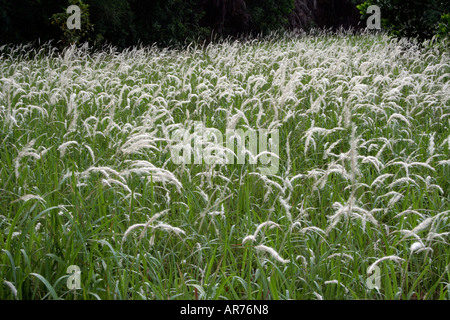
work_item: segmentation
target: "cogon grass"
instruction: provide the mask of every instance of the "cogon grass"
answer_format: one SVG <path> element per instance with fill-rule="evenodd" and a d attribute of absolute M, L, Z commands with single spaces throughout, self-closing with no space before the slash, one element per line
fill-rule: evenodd
<path fill-rule="evenodd" d="M 432 299 L 448 297 L 448 229 L 450 156 L 448 88 L 449 53 L 392 39 L 382 34 L 287 34 L 246 42 L 225 41 L 204 47 L 193 45 L 185 50 L 134 48 L 121 52 L 111 47 L 92 53 L 85 47 L 72 47 L 59 54 L 49 46 L 37 51 L 25 45 L 0 48 L 0 231 L 0 280 L 0 298 L 39 299 L 51 297 L 117 299 L 193 299 L 199 291 L 202 298 L 246 299 L 286 297 L 297 299 L 407 298 L 414 293 Z M 189 137 L 206 148 L 211 160 L 192 163 L 174 163 L 171 152 L 177 143 L 171 134 L 176 130 L 190 128 L 195 122 L 220 132 L 278 131 L 278 153 L 258 153 L 248 147 L 239 163 L 216 162 L 217 152 L 227 153 L 225 141 L 203 140 L 199 134 Z M 74 293 L 61 283 L 69 265 L 81 266 L 84 288 Z M 379 292 L 368 288 L 361 279 L 368 277 L 367 267 L 381 266 L 383 282 Z M 258 161 L 276 155 L 278 164 L 277 172 L 261 172 Z M 395 267 L 382 261 L 397 261 Z"/>

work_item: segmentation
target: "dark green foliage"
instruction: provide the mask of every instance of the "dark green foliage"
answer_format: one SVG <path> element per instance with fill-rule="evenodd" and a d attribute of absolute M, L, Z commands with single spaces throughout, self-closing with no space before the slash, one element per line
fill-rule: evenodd
<path fill-rule="evenodd" d="M 446 13 L 448 14 L 442 14 L 439 22 L 437 36 L 440 38 L 444 38 L 449 39 L 450 37 L 450 13 Z"/>
<path fill-rule="evenodd" d="M 365 1 L 357 0 L 355 2 L 362 15 L 361 18 L 366 20 L 367 16 L 366 10 L 369 5 L 378 5 L 381 10 L 381 14 L 382 26 L 390 31 L 394 36 L 417 38 L 420 40 L 429 39 L 436 35 L 443 37 L 448 37 L 448 28 L 444 27 L 449 24 L 446 19 L 450 5 L 450 0 L 429 0 L 425 1 L 419 0 L 369 0 Z"/>
<path fill-rule="evenodd" d="M 50 18 L 55 13 L 61 12 L 61 8 L 68 2 L 64 0 L 53 0 L 49 1 L 37 0 L 0 0 L 0 44 L 11 43 L 25 43 L 39 39 L 42 42 L 52 39 L 58 39 L 59 31 L 57 27 L 51 25 Z"/>
<path fill-rule="evenodd" d="M 91 19 L 94 24 L 95 34 L 95 39 L 98 44 L 106 41 L 120 47 L 124 47 L 131 44 L 134 34 L 133 15 L 130 9 L 130 5 L 129 1 L 119 0 L 85 0 L 90 6 Z"/>
<path fill-rule="evenodd" d="M 289 14 L 293 11 L 295 2 L 294 0 L 269 0 L 265 1 L 255 0 L 247 0 L 246 4 L 251 17 L 251 29 L 256 32 L 260 32 L 267 33 L 271 31 L 283 28 L 288 24 L 288 20 Z"/>
<path fill-rule="evenodd" d="M 159 0 L 153 1 L 131 0 L 131 9 L 134 14 L 134 22 L 135 28 L 134 41 L 138 41 L 145 44 L 154 43 L 158 43 L 163 44 L 188 42 L 194 40 L 198 37 L 203 37 L 208 34 L 207 29 L 200 26 L 200 21 L 203 16 L 203 13 L 196 0 Z"/>
<path fill-rule="evenodd" d="M 66 45 L 74 43 L 78 43 L 82 42 L 91 41 L 90 35 L 91 35 L 94 29 L 90 19 L 89 5 L 85 4 L 82 0 L 71 0 L 68 2 L 72 5 L 76 5 L 80 8 L 81 14 L 81 29 L 72 29 L 72 30 L 67 27 L 67 20 L 70 16 L 70 14 L 66 12 L 58 13 L 53 15 L 51 19 L 51 23 L 59 27 L 61 31 L 63 44 Z"/>
<path fill-rule="evenodd" d="M 0 30 L 0 43 L 22 43 L 37 40 L 46 41 L 51 39 L 62 40 L 63 45 L 88 41 L 96 45 L 111 44 L 121 48 L 141 43 L 145 45 L 156 43 L 163 45 L 185 43 L 197 40 L 208 39 L 211 33 L 217 33 L 222 36 L 239 35 L 250 31 L 254 33 L 265 33 L 286 27 L 288 23 L 288 17 L 294 7 L 294 0 L 268 0 L 264 1 L 246 0 L 130 0 L 0 0 L 0 16 L 2 28 Z M 71 4 L 78 4 L 82 10 L 82 30 L 68 30 L 66 24 L 68 16 L 65 9 Z M 206 10 L 210 16 L 206 16 Z"/>
<path fill-rule="evenodd" d="M 366 9 L 371 3 L 381 7 L 382 26 L 396 36 L 405 36 L 426 39 L 436 35 L 440 38 L 449 37 L 449 15 L 450 0 L 316 0 L 317 9 L 313 9 L 314 0 L 84 0 L 0 0 L 0 44 L 9 43 L 23 43 L 38 40 L 42 42 L 52 39 L 61 40 L 63 44 L 87 41 L 100 46 L 106 43 L 122 48 L 140 43 L 147 45 L 155 43 L 163 45 L 185 43 L 193 41 L 209 39 L 211 34 L 217 34 L 224 37 L 241 35 L 247 33 L 266 33 L 288 27 L 307 27 L 313 25 L 324 27 L 354 26 L 354 11 L 348 9 L 348 4 L 354 3 L 362 14 L 363 19 L 367 18 Z M 87 5 L 89 9 L 83 8 L 84 34 L 79 36 L 64 29 L 65 8 L 75 2 Z M 93 30 L 88 26 L 93 25 Z"/>

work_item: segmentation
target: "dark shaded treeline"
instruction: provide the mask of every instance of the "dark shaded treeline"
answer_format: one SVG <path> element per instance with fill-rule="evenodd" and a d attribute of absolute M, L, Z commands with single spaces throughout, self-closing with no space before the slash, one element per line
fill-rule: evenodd
<path fill-rule="evenodd" d="M 53 14 L 65 12 L 69 4 L 85 3 L 89 6 L 90 23 L 94 24 L 94 29 L 85 40 L 100 44 L 107 42 L 120 47 L 125 47 L 139 43 L 148 44 L 159 43 L 164 45 L 202 39 L 207 40 L 213 35 L 230 36 L 265 33 L 280 29 L 307 29 L 311 27 L 321 27 L 332 28 L 361 26 L 360 17 L 354 3 L 350 0 L 0 0 L 0 43 L 24 43 L 37 40 L 43 42 L 51 39 L 62 40 L 62 28 L 51 23 Z"/>
<path fill-rule="evenodd" d="M 435 36 L 441 39 L 448 39 L 450 35 L 450 0 L 351 0 L 356 4 L 365 18 L 367 6 L 376 5 L 380 7 L 382 19 L 382 26 L 395 36 L 402 37 L 416 38 L 420 40 L 430 39 Z"/>

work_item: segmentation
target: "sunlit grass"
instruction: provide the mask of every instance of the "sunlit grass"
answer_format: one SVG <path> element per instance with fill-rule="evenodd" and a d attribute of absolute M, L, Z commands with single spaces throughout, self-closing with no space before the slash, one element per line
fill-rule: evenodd
<path fill-rule="evenodd" d="M 321 35 L 300 37 L 289 35 L 248 42 L 224 42 L 203 48 L 192 46 L 185 50 L 147 48 L 116 52 L 113 48 L 95 53 L 73 47 L 58 55 L 49 45 L 38 51 L 25 46 L 0 48 L 0 282 L 0 299 L 412 299 L 449 299 L 450 274 L 449 226 L 450 154 L 450 62 L 448 53 L 432 49 L 424 49 L 380 35 Z M 229 128 L 279 130 L 279 169 L 276 175 L 262 176 L 254 164 L 174 164 L 171 159 L 172 133 L 178 128 L 190 128 L 197 120 L 224 133 Z M 67 268 L 72 264 L 81 268 L 81 290 L 67 289 Z M 368 267 L 381 269 L 381 289 L 369 289 L 366 284 Z"/>

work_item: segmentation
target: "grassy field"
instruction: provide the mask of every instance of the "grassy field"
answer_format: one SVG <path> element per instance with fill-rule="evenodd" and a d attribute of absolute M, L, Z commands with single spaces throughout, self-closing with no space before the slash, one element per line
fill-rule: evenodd
<path fill-rule="evenodd" d="M 183 50 L 140 48 L 119 52 L 111 48 L 92 54 L 84 47 L 72 47 L 59 54 L 47 45 L 38 51 L 25 46 L 0 48 L 0 299 L 450 299 L 450 220 L 450 61 L 448 53 L 434 49 L 425 49 L 381 35 L 340 35 L 322 34 L 297 37 L 292 35 L 245 42 L 226 41 L 206 47 L 191 46 Z M 225 134 L 227 129 L 266 129 L 279 134 L 278 154 L 268 158 L 280 160 L 275 173 L 261 174 L 259 163 L 251 164 L 248 150 L 245 164 L 210 162 L 176 164 L 171 156 L 177 142 L 173 140 L 175 130 L 190 129 L 192 142 L 210 150 L 217 159 L 227 146 L 195 134 L 194 124 L 200 122 Z M 67 267 L 74 265 L 80 269 L 80 289 L 69 285 L 73 278 Z"/>

